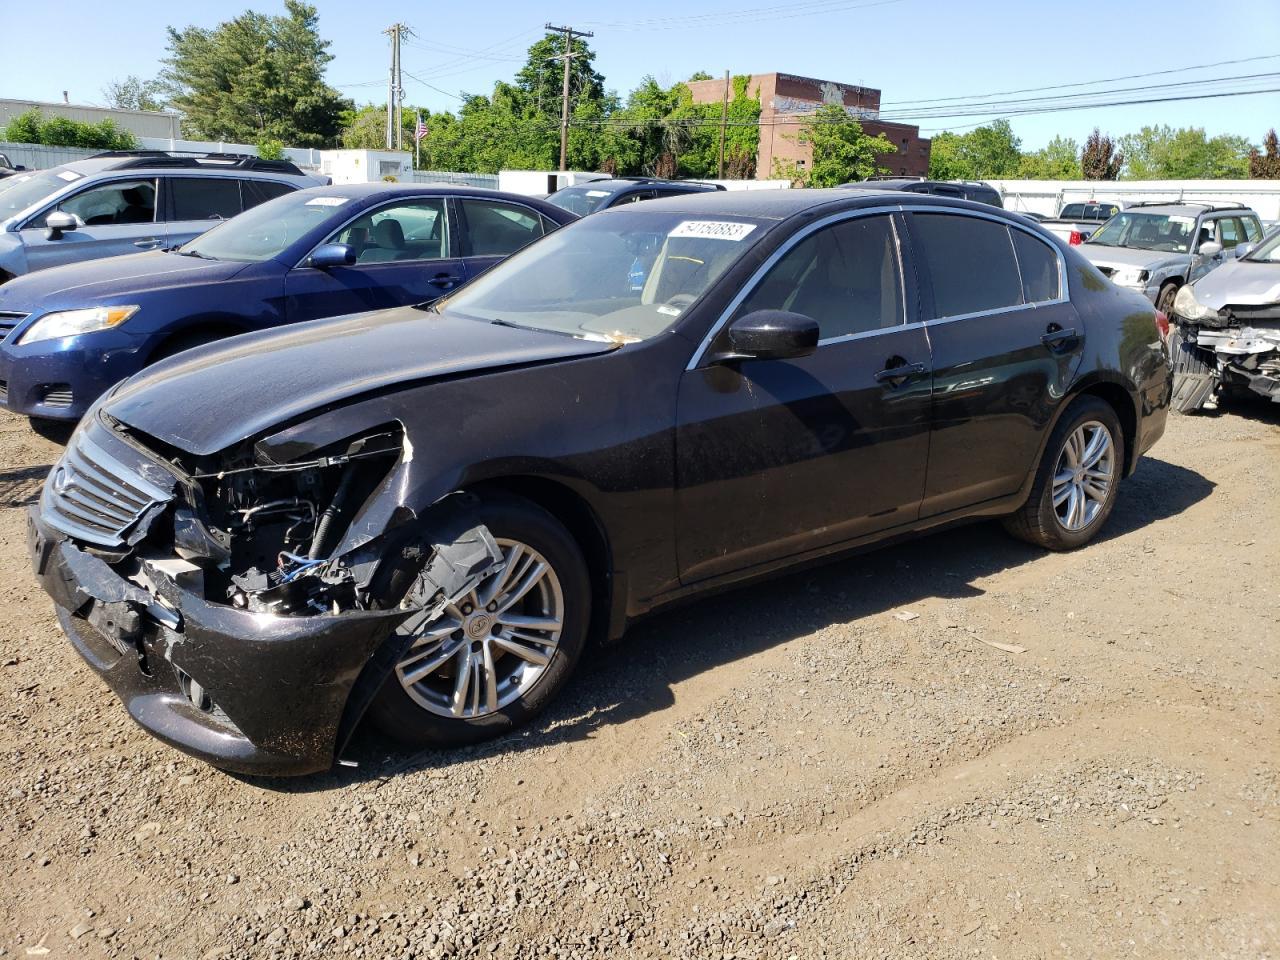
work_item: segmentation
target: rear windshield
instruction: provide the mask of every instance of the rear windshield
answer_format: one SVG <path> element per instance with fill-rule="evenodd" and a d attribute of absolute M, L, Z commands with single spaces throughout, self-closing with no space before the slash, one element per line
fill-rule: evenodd
<path fill-rule="evenodd" d="M 67 185 L 81 179 L 81 175 L 70 171 L 49 170 L 33 173 L 22 173 L 0 180 L 0 220 L 7 219 L 39 203 Z"/>
<path fill-rule="evenodd" d="M 588 185 L 565 187 L 547 197 L 548 201 L 568 211 L 581 216 L 585 216 L 601 208 L 613 192 Z"/>
<path fill-rule="evenodd" d="M 486 273 L 437 306 L 445 312 L 480 321 L 540 329 L 588 339 L 625 342 L 645 339 L 663 333 L 734 263 L 758 242 L 772 222 L 737 217 L 695 216 L 686 213 L 644 212 L 628 206 L 583 219 L 552 233 Z"/>

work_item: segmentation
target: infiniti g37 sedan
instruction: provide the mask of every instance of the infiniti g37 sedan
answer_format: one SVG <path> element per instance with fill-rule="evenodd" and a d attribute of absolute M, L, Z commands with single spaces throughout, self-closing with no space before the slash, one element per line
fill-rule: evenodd
<path fill-rule="evenodd" d="M 256 333 L 175 356 L 124 382 L 87 413 L 29 517 L 31 560 L 70 640 L 145 729 L 186 752 L 233 771 L 300 774 L 328 768 L 364 715 L 405 743 L 445 746 L 496 736 L 530 719 L 562 689 L 592 636 L 618 636 L 633 618 L 710 588 L 962 519 L 1000 516 L 1012 534 L 1055 551 L 1082 546 L 1103 528 L 1125 478 L 1164 430 L 1171 388 L 1165 321 L 1140 294 L 1115 287 L 1075 251 L 1015 213 L 938 197 L 846 190 L 696 194 L 602 212 L 551 234 L 428 308 L 397 308 Z"/>

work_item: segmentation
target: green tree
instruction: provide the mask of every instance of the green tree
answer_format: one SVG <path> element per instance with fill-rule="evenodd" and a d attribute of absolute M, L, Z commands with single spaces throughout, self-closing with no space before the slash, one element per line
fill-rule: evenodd
<path fill-rule="evenodd" d="M 1124 160 L 1123 153 L 1117 152 L 1115 142 L 1108 136 L 1102 135 L 1099 128 L 1095 127 L 1087 139 L 1081 155 L 1080 170 L 1085 180 L 1117 180 Z"/>
<path fill-rule="evenodd" d="M 882 134 L 872 137 L 864 132 L 860 123 L 848 115 L 842 106 L 827 103 L 806 118 L 796 139 L 811 146 L 813 159 L 808 169 L 799 169 L 795 163 L 775 161 L 775 173 L 805 186 L 828 187 L 851 181 L 864 179 L 886 170 L 878 163 L 881 156 L 896 152 L 896 146 Z"/>
<path fill-rule="evenodd" d="M 1043 148 L 1037 151 L 1022 154 L 1018 166 L 1017 177 L 1021 179 L 1072 180 L 1081 179 L 1080 156 L 1080 147 L 1074 139 L 1057 136 Z"/>
<path fill-rule="evenodd" d="M 343 111 L 352 105 L 324 82 L 324 71 L 332 56 L 317 31 L 317 9 L 298 0 L 285 0 L 285 16 L 269 16 L 247 12 L 214 28 L 169 29 L 168 55 L 161 78 L 172 106 L 184 113 L 183 132 L 194 138 L 253 142 L 265 138 L 276 139 L 293 146 L 325 147 L 337 144 Z"/>
<path fill-rule="evenodd" d="M 132 74 L 121 80 L 112 81 L 101 92 L 110 106 L 120 109 L 148 111 L 158 111 L 164 109 L 163 86 L 158 80 L 144 80 Z"/>
<path fill-rule="evenodd" d="M 563 56 L 565 49 L 564 35 L 552 33 L 537 41 L 529 48 L 526 63 L 516 74 L 515 86 L 527 96 L 526 107 L 533 113 L 559 119 L 563 97 Z M 571 110 L 585 102 L 602 100 L 604 96 L 604 77 L 594 70 L 595 54 L 582 38 L 574 38 L 572 46 L 573 57 L 570 62 L 570 98 Z"/>
<path fill-rule="evenodd" d="M 1255 147 L 1251 149 L 1249 157 L 1249 177 L 1253 179 L 1280 179 L 1280 140 L 1278 140 L 1276 131 L 1273 127 L 1264 138 L 1263 145 L 1265 153 Z"/>
<path fill-rule="evenodd" d="M 1249 175 L 1249 158 L 1253 147 L 1245 137 L 1222 135 L 1209 138 L 1203 128 L 1173 128 L 1163 125 L 1156 127 L 1143 127 L 1138 133 L 1120 137 L 1120 148 L 1125 158 L 1123 176 L 1127 179 L 1242 179 Z"/>
<path fill-rule="evenodd" d="M 137 148 L 137 141 L 133 134 L 118 127 L 109 119 L 96 123 L 87 123 L 60 117 L 45 118 L 38 110 L 33 109 L 14 117 L 3 129 L 0 139 L 10 142 L 40 144 L 106 150 L 124 150 Z"/>
<path fill-rule="evenodd" d="M 932 138 L 929 174 L 931 178 L 941 180 L 1009 178 L 1018 176 L 1023 157 L 1020 148 L 1020 140 L 1014 134 L 1008 121 L 1002 119 L 962 134 L 945 131 Z"/>

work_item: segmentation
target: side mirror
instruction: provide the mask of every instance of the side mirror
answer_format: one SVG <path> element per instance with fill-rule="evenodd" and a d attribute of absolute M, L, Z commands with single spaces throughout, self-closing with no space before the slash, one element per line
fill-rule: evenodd
<path fill-rule="evenodd" d="M 1236 258 L 1242 258 L 1248 255 L 1257 246 L 1251 242 L 1241 242 L 1234 248 L 1233 253 Z"/>
<path fill-rule="evenodd" d="M 1223 248 L 1222 244 L 1212 241 L 1201 243 L 1198 253 L 1203 257 L 1207 259 L 1213 259 L 1218 257 L 1223 253 Z"/>
<path fill-rule="evenodd" d="M 718 356 L 718 360 L 754 359 L 767 360 L 793 359 L 811 355 L 816 349 L 819 338 L 819 323 L 808 316 L 783 310 L 758 310 L 740 317 L 729 326 L 728 333 L 729 351 Z"/>
<path fill-rule="evenodd" d="M 309 266 L 320 269 L 326 269 L 334 267 L 355 265 L 357 258 L 356 250 L 349 244 L 333 243 L 323 245 L 317 248 L 308 261 Z"/>
<path fill-rule="evenodd" d="M 61 238 L 64 232 L 73 232 L 81 225 L 79 220 L 75 215 L 62 211 L 56 211 L 49 214 L 45 220 L 45 224 L 47 232 L 47 240 L 57 240 Z"/>

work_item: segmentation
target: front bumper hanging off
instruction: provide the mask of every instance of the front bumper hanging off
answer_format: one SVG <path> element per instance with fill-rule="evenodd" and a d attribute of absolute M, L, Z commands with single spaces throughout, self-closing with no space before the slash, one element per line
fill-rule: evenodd
<path fill-rule="evenodd" d="M 411 611 L 400 609 L 373 611 L 354 610 L 332 615 L 284 616 L 250 612 L 207 602 L 186 590 L 168 590 L 158 596 L 117 574 L 111 567 L 42 523 L 37 506 L 28 513 L 28 544 L 35 574 L 55 602 L 59 623 L 81 656 L 106 682 L 138 724 L 154 736 L 191 755 L 223 769 L 258 775 L 295 775 L 327 770 L 334 761 L 350 691 L 372 655 Z"/>

